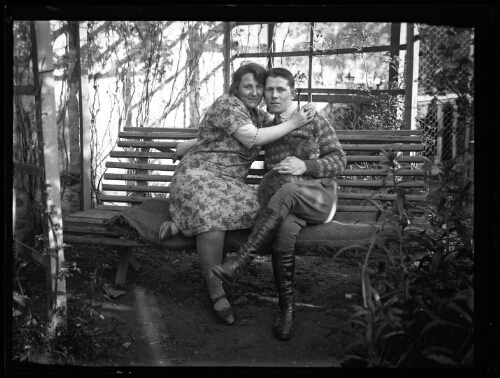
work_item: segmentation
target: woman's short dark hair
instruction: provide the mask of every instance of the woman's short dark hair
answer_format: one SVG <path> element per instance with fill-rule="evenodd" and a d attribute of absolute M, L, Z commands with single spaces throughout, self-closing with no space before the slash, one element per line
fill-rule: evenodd
<path fill-rule="evenodd" d="M 291 88 L 292 89 L 294 89 L 294 86 L 295 82 L 293 74 L 288 70 L 284 68 L 279 67 L 275 68 L 272 68 L 267 71 L 266 79 L 268 77 L 281 77 L 287 80 L 288 84 Z"/>
<path fill-rule="evenodd" d="M 258 64 L 254 63 L 249 63 L 239 67 L 232 75 L 232 81 L 229 90 L 229 94 L 234 95 L 238 93 L 238 88 L 243 76 L 249 73 L 253 74 L 254 79 L 260 84 L 265 85 L 266 73 L 266 69 Z"/>

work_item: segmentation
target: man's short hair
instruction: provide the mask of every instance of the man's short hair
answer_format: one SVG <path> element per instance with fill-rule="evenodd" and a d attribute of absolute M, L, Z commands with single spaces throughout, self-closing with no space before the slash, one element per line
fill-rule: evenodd
<path fill-rule="evenodd" d="M 272 68 L 267 70 L 266 80 L 268 76 L 269 77 L 281 77 L 287 80 L 288 84 L 291 88 L 292 89 L 294 89 L 295 81 L 293 74 L 288 70 L 284 68 L 278 67 L 276 68 Z"/>

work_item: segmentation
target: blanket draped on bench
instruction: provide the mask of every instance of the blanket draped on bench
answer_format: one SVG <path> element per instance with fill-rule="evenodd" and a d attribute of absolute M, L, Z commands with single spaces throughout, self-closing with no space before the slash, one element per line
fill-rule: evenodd
<path fill-rule="evenodd" d="M 159 239 L 159 232 L 162 222 L 172 220 L 169 211 L 169 200 L 162 198 L 152 198 L 137 206 L 133 206 L 121 211 L 105 222 L 107 228 L 115 232 L 121 237 L 127 239 L 138 240 L 147 244 L 162 244 Z M 305 227 L 301 232 L 297 241 L 298 246 L 310 244 L 323 244 L 332 247 L 339 247 L 354 244 L 367 243 L 371 238 L 374 231 L 374 214 L 366 213 L 361 216 L 357 213 L 357 218 L 367 218 L 363 220 L 359 219 L 355 221 L 349 219 L 348 213 L 338 213 L 333 221 L 326 224 Z M 237 230 L 228 232 L 228 243 L 234 242 L 239 244 L 245 241 L 250 230 Z"/>
<path fill-rule="evenodd" d="M 120 212 L 107 221 L 105 221 L 107 228 L 118 233 L 121 237 L 138 240 L 148 244 L 156 244 L 160 242 L 159 237 L 159 232 L 161 224 L 166 221 L 172 220 L 169 211 L 169 199 L 155 198 L 146 201 L 138 206 L 133 206 Z"/>

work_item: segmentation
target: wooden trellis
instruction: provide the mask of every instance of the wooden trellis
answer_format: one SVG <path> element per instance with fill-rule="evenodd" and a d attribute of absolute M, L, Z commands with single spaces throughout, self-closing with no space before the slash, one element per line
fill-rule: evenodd
<path fill-rule="evenodd" d="M 318 88 L 313 88 L 312 84 L 313 70 L 312 57 L 350 54 L 362 52 L 388 52 L 392 58 L 399 57 L 400 61 L 398 66 L 391 64 L 389 68 L 389 83 L 397 80 L 399 72 L 404 72 L 404 64 L 406 60 L 406 68 L 404 80 L 405 89 L 371 90 L 371 95 L 379 95 L 385 93 L 397 95 L 405 95 L 404 129 L 412 130 L 416 128 L 415 119 L 417 108 L 418 63 L 419 39 L 415 34 L 415 25 L 411 23 L 391 23 L 391 35 L 390 46 L 375 46 L 365 47 L 360 50 L 353 48 L 345 48 L 314 51 L 313 46 L 313 36 L 314 22 L 309 26 L 311 31 L 308 51 L 280 52 L 275 52 L 273 35 L 276 23 L 267 23 L 268 29 L 268 52 L 241 53 L 231 56 L 231 29 L 239 25 L 247 25 L 260 24 L 256 22 L 226 22 L 224 61 L 225 75 L 225 91 L 229 90 L 230 70 L 230 62 L 236 58 L 268 58 L 268 69 L 273 66 L 274 58 L 281 57 L 308 57 L 308 82 L 307 88 L 301 88 L 300 101 L 347 103 L 352 103 L 360 101 L 360 96 L 364 90 L 352 89 Z"/>
<path fill-rule="evenodd" d="M 415 33 L 415 25 L 411 23 L 393 23 L 391 27 L 391 40 L 389 46 L 377 46 L 364 48 L 362 52 L 379 52 L 388 51 L 392 57 L 401 57 L 399 67 L 390 65 L 389 80 L 393 81 L 404 68 L 404 61 L 406 61 L 405 89 L 374 90 L 370 91 L 374 95 L 386 93 L 405 95 L 404 129 L 413 130 L 417 127 L 415 123 L 417 108 L 418 60 L 419 40 Z M 327 102 L 347 103 L 359 101 L 361 90 L 312 88 L 312 57 L 322 55 L 351 54 L 358 51 L 354 48 L 315 52 L 311 47 L 309 51 L 295 52 L 274 52 L 275 48 L 269 49 L 269 52 L 249 53 L 243 53 L 231 56 L 231 29 L 239 25 L 256 24 L 260 22 L 225 22 L 224 43 L 224 61 L 223 65 L 224 75 L 224 89 L 227 94 L 229 88 L 231 73 L 231 61 L 237 58 L 244 58 L 267 57 L 270 68 L 275 57 L 292 56 L 305 56 L 309 58 L 308 88 L 301 88 L 300 101 Z M 82 115 L 81 131 L 82 141 L 82 162 L 83 166 L 82 175 L 82 211 L 90 208 L 91 201 L 90 172 L 90 151 L 89 143 L 84 142 L 82 138 L 89 138 L 90 130 L 89 111 L 84 102 L 81 107 Z M 86 68 L 83 59 L 86 55 L 86 31 L 85 24 L 80 21 L 80 43 L 82 60 L 78 62 L 81 70 L 81 84 L 80 92 L 83 99 L 88 98 L 86 87 L 87 80 Z M 275 23 L 268 23 L 268 46 L 272 46 Z"/>
<path fill-rule="evenodd" d="M 405 94 L 405 112 L 404 116 L 406 129 L 415 129 L 416 88 L 418 73 L 418 38 L 414 38 L 414 24 L 401 24 L 393 23 L 391 27 L 391 40 L 389 46 L 378 46 L 365 48 L 366 52 L 381 51 L 388 51 L 393 56 L 406 56 L 406 65 L 405 90 L 387 90 L 383 91 L 373 90 L 373 94 L 387 92 Z M 297 52 L 276 52 L 270 48 L 270 52 L 262 53 L 239 54 L 231 57 L 231 29 L 238 25 L 251 23 L 226 22 L 224 56 L 224 65 L 225 90 L 229 88 L 230 74 L 230 64 L 232 59 L 238 58 L 267 57 L 270 66 L 275 57 L 292 55 L 297 56 L 307 56 L 309 60 L 309 76 L 308 88 L 301 88 L 300 101 L 320 101 L 351 102 L 356 100 L 356 90 L 346 89 L 338 89 L 312 88 L 312 57 L 317 55 L 352 54 L 354 49 L 338 49 L 330 51 L 314 52 L 311 47 L 309 51 Z M 85 22 L 79 22 L 79 39 L 80 49 L 77 64 L 77 69 L 80 73 L 80 96 L 81 122 L 80 126 L 82 186 L 81 191 L 81 210 L 87 210 L 91 208 L 90 159 L 90 119 L 88 103 L 88 79 L 86 58 L 87 54 L 87 34 Z M 268 44 L 273 45 L 273 31 L 276 23 L 268 23 Z M 391 80 L 397 77 L 399 71 L 403 69 L 402 65 L 398 68 L 391 65 L 389 75 Z M 53 59 L 46 59 L 48 63 Z"/>

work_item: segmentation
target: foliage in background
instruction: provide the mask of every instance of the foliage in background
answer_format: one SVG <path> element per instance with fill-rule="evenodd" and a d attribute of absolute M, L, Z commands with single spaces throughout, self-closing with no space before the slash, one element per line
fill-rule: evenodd
<path fill-rule="evenodd" d="M 358 103 L 342 104 L 330 104 L 321 112 L 340 130 L 398 130 L 403 126 L 404 100 L 404 96 L 389 93 L 376 94 L 372 91 L 379 88 L 381 82 L 380 79 L 374 83 L 369 83 L 367 79 L 365 83 L 347 83 L 347 89 L 357 89 L 362 91 L 358 97 Z M 384 53 L 384 59 L 387 65 L 394 68 L 398 74 L 391 83 L 388 83 L 388 88 L 395 90 L 400 89 L 404 89 L 404 81 L 406 65 L 401 63 L 399 57 L 390 55 L 390 53 Z M 362 47 L 369 47 L 372 45 L 362 45 L 357 47 L 360 51 L 357 54 L 363 63 L 365 79 L 373 75 L 372 68 L 366 61 L 366 54 L 361 51 Z M 358 41 L 358 43 L 369 43 L 371 39 L 362 38 L 365 34 L 363 30 L 355 30 L 360 36 L 347 36 L 344 38 L 351 38 Z"/>
<path fill-rule="evenodd" d="M 74 262 L 67 264 L 65 276 L 80 275 L 89 291 L 75 295 L 71 295 L 68 299 L 68 308 L 65 325 L 57 327 L 54 332 L 49 332 L 47 325 L 45 303 L 44 299 L 46 294 L 41 288 L 31 282 L 29 278 L 39 275 L 42 282 L 44 278 L 44 268 L 32 262 L 21 253 L 15 250 L 15 262 L 13 276 L 13 310 L 12 358 L 14 362 L 21 362 L 25 361 L 39 363 L 43 361 L 50 364 L 57 363 L 61 364 L 100 360 L 113 357 L 114 353 L 122 346 L 122 340 L 118 331 L 120 324 L 114 317 L 106 321 L 100 312 L 103 286 L 102 279 L 102 266 L 91 272 L 81 271 Z"/>
<path fill-rule="evenodd" d="M 427 25 L 418 24 L 417 28 L 421 39 L 420 45 L 418 89 L 419 96 L 423 96 L 424 101 L 419 101 L 418 106 L 417 124 L 422 128 L 426 137 L 426 156 L 446 160 L 450 159 L 467 150 L 472 154 L 474 137 L 473 108 L 461 110 L 457 113 L 458 108 L 466 107 L 471 105 L 470 91 L 474 89 L 473 66 L 474 44 L 474 30 L 470 28 L 456 28 L 447 26 Z M 463 114 L 468 114 L 472 119 L 461 119 Z"/>
<path fill-rule="evenodd" d="M 14 120 L 13 131 L 13 161 L 35 166 L 39 164 L 37 128 L 34 99 L 26 96 L 14 96 L 13 116 Z M 39 210 L 41 206 L 41 190 L 39 178 L 29 175 L 24 175 L 14 172 L 13 188 L 17 193 L 18 209 L 22 210 L 23 217 L 19 223 L 19 238 L 24 242 L 34 242 L 33 236 L 42 230 L 41 216 Z M 33 68 L 31 63 L 32 45 L 30 31 L 28 23 L 21 23 L 16 25 L 15 32 L 15 48 L 13 74 L 14 85 L 28 85 L 33 83 Z"/>
<path fill-rule="evenodd" d="M 115 147 L 118 132 L 125 126 L 186 127 L 197 124 L 207 107 L 223 90 L 221 82 L 224 24 L 220 22 L 103 21 L 87 22 L 88 55 L 83 60 L 87 59 L 90 98 L 91 138 L 91 181 L 93 205 L 98 204 L 108 152 Z M 289 52 L 311 48 L 315 51 L 354 47 L 357 52 L 349 55 L 319 56 L 314 61 L 313 77 L 305 80 L 312 80 L 313 87 L 357 88 L 367 90 L 360 104 L 329 104 L 321 111 L 340 129 L 397 129 L 401 125 L 402 96 L 372 96 L 371 89 L 402 88 L 401 71 L 397 82 L 388 83 L 388 66 L 403 67 L 400 62 L 386 54 L 362 52 L 362 48 L 388 44 L 389 23 L 315 23 L 312 32 L 310 23 L 276 23 L 275 35 L 277 43 L 267 47 L 266 25 L 238 25 L 232 29 L 232 54 L 243 52 L 284 51 Z M 65 203 L 77 198 L 76 174 L 67 168 L 74 166 L 77 155 L 72 150 L 72 137 L 68 132 L 75 122 L 71 115 L 75 97 L 74 86 L 76 51 L 72 45 L 72 22 L 58 21 L 51 23 L 55 52 L 56 102 L 58 106 L 58 126 L 60 130 L 60 146 L 63 159 L 61 173 L 62 195 L 72 186 Z M 27 22 L 18 22 L 15 35 L 26 36 L 16 40 L 16 70 L 27 62 L 23 54 L 30 50 L 22 46 L 22 40 L 29 44 L 29 33 L 25 33 Z M 307 70 L 301 56 L 276 58 L 274 64 L 286 66 L 298 75 Z M 309 37 L 310 31 L 314 37 L 311 44 Z M 262 65 L 268 64 L 263 57 Z"/>
<path fill-rule="evenodd" d="M 355 306 L 355 311 L 350 320 L 350 332 L 357 340 L 352 346 L 370 366 L 410 367 L 443 365 L 456 366 L 470 366 L 472 361 L 474 328 L 473 317 L 474 312 L 473 299 L 474 295 L 473 276 L 474 258 L 473 235 L 473 196 L 471 192 L 472 179 L 463 174 L 471 164 L 471 160 L 463 162 L 449 162 L 441 166 L 441 172 L 434 180 L 429 200 L 420 210 L 425 210 L 430 226 L 420 228 L 411 211 L 417 207 L 405 198 L 404 191 L 395 184 L 396 200 L 394 207 L 384 208 L 373 201 L 374 205 L 379 206 L 379 224 L 369 245 L 350 246 L 340 250 L 338 254 L 354 249 L 361 255 L 363 306 Z M 387 152 L 387 163 L 397 176 L 397 155 Z"/>
<path fill-rule="evenodd" d="M 202 58 L 202 53 L 215 44 L 214 38 L 221 33 L 220 26 L 215 22 L 118 21 L 114 22 L 88 22 L 89 52 L 89 78 L 91 82 L 91 101 L 90 106 L 91 118 L 92 184 L 94 201 L 99 205 L 100 189 L 106 168 L 104 164 L 108 154 L 116 142 L 118 133 L 125 127 L 185 127 L 190 124 L 197 125 L 205 104 L 214 95 L 200 97 L 203 92 L 201 84 L 207 84 L 216 73 L 211 72 L 200 78 L 200 66 L 206 65 Z"/>
<path fill-rule="evenodd" d="M 472 367 L 474 348 L 474 186 L 473 172 L 474 156 L 469 148 L 452 160 L 442 162 L 439 167 L 439 173 L 428 180 L 430 190 L 425 203 L 419 207 L 424 213 L 429 226 L 421 228 L 415 222 L 413 211 L 419 208 L 405 198 L 404 190 L 395 184 L 393 189 L 397 196 L 394 205 L 389 208 L 382 207 L 373 201 L 374 205 L 379 206 L 379 228 L 375 229 L 371 243 L 343 248 L 338 254 L 353 250 L 361 251 L 363 306 L 356 306 L 348 325 L 348 330 L 356 339 L 351 348 L 370 366 L 407 367 L 445 366 L 462 367 Z M 457 109 L 461 122 L 468 128 L 473 121 L 473 92 L 472 61 L 468 59 L 453 60 L 454 39 L 450 38 L 450 44 L 442 46 L 443 55 L 442 68 L 435 72 L 435 81 L 441 90 L 448 88 L 458 94 L 460 101 Z M 396 178 L 399 167 L 397 155 L 387 150 L 385 154 L 388 173 Z"/>

